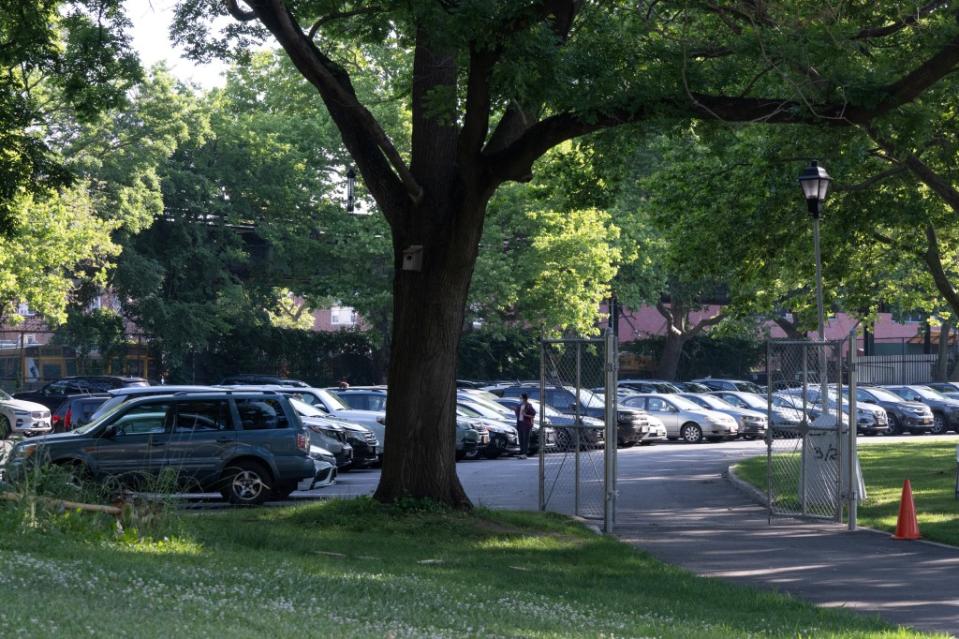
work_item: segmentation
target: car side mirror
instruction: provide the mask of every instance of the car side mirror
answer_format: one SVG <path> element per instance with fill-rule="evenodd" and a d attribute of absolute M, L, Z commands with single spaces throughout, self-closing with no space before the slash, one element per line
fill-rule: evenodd
<path fill-rule="evenodd" d="M 117 428 L 116 424 L 111 424 L 106 427 L 101 435 L 105 438 L 112 439 L 122 435 L 123 431 Z"/>

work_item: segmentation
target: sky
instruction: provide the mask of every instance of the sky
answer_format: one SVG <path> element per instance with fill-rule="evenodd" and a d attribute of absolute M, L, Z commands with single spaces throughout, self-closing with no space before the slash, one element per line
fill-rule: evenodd
<path fill-rule="evenodd" d="M 221 86 L 225 83 L 224 74 L 227 67 L 223 62 L 200 64 L 184 58 L 181 51 L 174 48 L 169 39 L 169 27 L 177 0 L 128 0 L 125 4 L 127 14 L 133 24 L 132 34 L 134 47 L 138 52 L 144 67 L 148 68 L 157 62 L 165 61 L 172 74 L 180 80 L 206 88 Z"/>

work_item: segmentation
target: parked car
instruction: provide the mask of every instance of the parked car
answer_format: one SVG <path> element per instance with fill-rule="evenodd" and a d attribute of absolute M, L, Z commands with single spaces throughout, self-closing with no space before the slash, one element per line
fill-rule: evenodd
<path fill-rule="evenodd" d="M 665 425 L 667 438 L 673 440 L 680 438 L 689 443 L 699 443 L 705 438 L 711 441 L 737 438 L 739 431 L 738 424 L 734 418 L 726 414 L 704 408 L 674 393 L 653 393 L 636 395 L 625 400 L 625 405 L 645 410 L 660 419 Z"/>
<path fill-rule="evenodd" d="M 462 404 L 458 403 L 456 413 L 458 421 L 462 420 L 467 422 L 472 427 L 481 432 L 485 430 L 488 434 L 489 438 L 488 444 L 480 449 L 479 453 L 489 459 L 495 459 L 504 454 L 514 455 L 520 452 L 518 433 L 516 427 L 498 420 L 488 418 Z"/>
<path fill-rule="evenodd" d="M 340 418 L 368 429 L 374 434 L 377 440 L 377 453 L 381 460 L 385 441 L 385 410 L 386 392 L 379 390 L 369 392 L 377 392 L 383 399 L 383 410 L 365 410 L 352 408 L 340 398 L 341 394 L 351 393 L 353 391 L 333 391 L 311 387 L 296 388 L 272 386 L 268 388 L 317 407 L 333 417 Z"/>
<path fill-rule="evenodd" d="M 310 385 L 300 380 L 291 379 L 268 375 L 252 374 L 239 374 L 226 377 L 219 382 L 218 386 L 242 386 L 253 385 L 257 386 L 270 385 L 308 388 Z"/>
<path fill-rule="evenodd" d="M 45 405 L 21 399 L 15 399 L 0 389 L 0 440 L 6 439 L 12 435 L 34 436 L 50 433 L 52 429 L 51 412 Z"/>
<path fill-rule="evenodd" d="M 863 401 L 857 402 L 856 413 L 857 432 L 867 434 L 874 434 L 885 433 L 889 428 L 889 419 L 886 410 L 881 406 Z M 780 391 L 776 394 L 781 397 L 792 398 L 796 403 L 796 408 L 801 409 L 805 395 L 805 407 L 813 421 L 822 413 L 821 390 L 818 386 L 807 386 L 804 391 L 802 387 L 789 388 Z M 841 406 L 833 389 L 829 389 L 828 393 L 827 408 L 828 412 L 834 413 L 838 410 L 842 411 L 844 421 L 848 421 L 848 393 L 844 394 Z"/>
<path fill-rule="evenodd" d="M 630 378 L 618 380 L 618 386 L 630 389 L 640 393 L 677 393 L 681 391 L 674 383 L 664 380 L 653 380 L 631 379 Z"/>
<path fill-rule="evenodd" d="M 219 388 L 208 386 L 170 385 L 158 385 L 154 386 L 126 387 L 109 390 L 105 394 L 110 397 L 88 418 L 91 422 L 96 420 L 106 413 L 111 411 L 121 404 L 132 399 L 158 395 L 182 394 L 187 393 L 205 393 L 221 391 Z"/>
<path fill-rule="evenodd" d="M 142 378 L 136 377 L 106 376 L 75 376 L 61 379 L 47 384 L 35 391 L 28 391 L 15 393 L 14 398 L 42 404 L 52 411 L 57 408 L 69 395 L 103 393 L 113 389 L 128 387 L 144 387 L 149 385 L 148 381 Z"/>
<path fill-rule="evenodd" d="M 929 407 L 933 414 L 933 425 L 930 432 L 934 434 L 942 434 L 952 430 L 959 430 L 959 400 L 949 399 L 926 385 L 906 385 L 892 386 L 883 387 L 909 402 L 920 402 Z"/>
<path fill-rule="evenodd" d="M 953 382 L 932 382 L 925 384 L 929 387 L 950 399 L 959 399 L 959 383 Z"/>
<path fill-rule="evenodd" d="M 323 448 L 332 453 L 336 461 L 338 472 L 344 472 L 350 469 L 354 463 L 352 446 L 348 443 L 345 429 L 331 419 L 324 413 L 310 405 L 290 397 L 290 403 L 309 433 L 311 444 Z"/>
<path fill-rule="evenodd" d="M 703 408 L 724 413 L 731 416 L 737 421 L 739 428 L 739 435 L 746 439 L 756 439 L 765 437 L 767 431 L 768 421 L 765 413 L 755 410 L 738 407 L 731 404 L 714 395 L 691 393 L 681 393 L 680 396 L 689 400 Z"/>
<path fill-rule="evenodd" d="M 682 392 L 691 393 L 709 393 L 712 389 L 705 385 L 700 383 L 687 381 L 688 382 L 676 382 L 675 384 Z"/>
<path fill-rule="evenodd" d="M 482 433 L 474 428 L 465 420 L 457 419 L 456 424 L 456 434 L 455 457 L 458 462 L 464 459 L 477 457 L 480 449 L 488 444 L 489 438 L 488 433 Z"/>
<path fill-rule="evenodd" d="M 691 381 L 705 386 L 714 391 L 722 390 L 748 392 L 761 395 L 765 393 L 763 388 L 752 382 L 745 380 L 726 379 L 714 378 L 699 378 Z"/>
<path fill-rule="evenodd" d="M 605 415 L 605 397 L 586 389 L 580 389 L 578 393 L 573 386 L 548 385 L 545 390 L 547 405 L 567 415 L 574 415 L 578 412 L 580 416 L 592 417 L 602 420 Z M 617 408 L 617 444 L 625 448 L 644 441 L 650 434 L 647 416 L 643 411 L 621 405 Z M 524 392 L 532 399 L 540 400 L 540 384 L 525 384 L 497 390 L 502 397 L 520 397 Z"/>
<path fill-rule="evenodd" d="M 335 458 L 331 452 L 315 445 L 311 445 L 309 454 L 314 462 L 314 480 L 310 489 L 315 489 L 332 485 L 335 481 L 337 477 L 337 468 Z"/>
<path fill-rule="evenodd" d="M 107 401 L 111 396 L 107 394 L 97 395 L 78 395 L 69 397 L 52 413 L 51 422 L 54 432 L 64 432 L 78 428 L 90 422 L 92 417 L 101 405 Z"/>
<path fill-rule="evenodd" d="M 315 405 L 311 405 L 291 397 L 290 400 L 299 415 L 304 418 L 311 418 L 319 424 L 321 430 L 335 432 L 338 440 L 340 431 L 345 437 L 345 441 L 352 449 L 352 467 L 370 467 L 378 464 L 381 460 L 382 449 L 379 441 L 373 432 L 360 425 L 338 417 L 332 417 Z M 313 422 L 304 419 L 304 423 L 310 428 Z"/>
<path fill-rule="evenodd" d="M 886 389 L 872 386 L 859 386 L 856 390 L 857 402 L 866 402 L 880 406 L 885 410 L 889 418 L 889 427 L 887 433 L 891 435 L 896 435 L 908 432 L 915 434 L 930 433 L 934 424 L 934 416 L 930 408 L 921 402 L 908 401 L 896 394 Z M 848 387 L 844 391 L 848 397 Z"/>
<path fill-rule="evenodd" d="M 32 464 L 54 464 L 68 467 L 76 474 L 98 480 L 113 477 L 135 484 L 143 478 L 174 468 L 182 487 L 218 491 L 232 503 L 246 505 L 259 504 L 271 496 L 283 499 L 295 490 L 309 490 L 316 480 L 317 465 L 310 455 L 309 435 L 287 399 L 276 393 L 229 393 L 221 391 L 201 394 L 148 396 L 127 401 L 88 425 L 71 432 L 47 435 L 20 442 L 11 451 L 6 469 L 13 482 L 22 479 Z"/>
<path fill-rule="evenodd" d="M 722 390 L 709 393 L 720 398 L 736 407 L 763 412 L 769 411 L 771 426 L 775 434 L 783 436 L 791 436 L 796 434 L 796 430 L 804 421 L 808 421 L 809 417 L 801 409 L 797 409 L 792 401 L 787 401 L 774 396 L 772 406 L 768 405 L 767 396 L 748 392 Z"/>

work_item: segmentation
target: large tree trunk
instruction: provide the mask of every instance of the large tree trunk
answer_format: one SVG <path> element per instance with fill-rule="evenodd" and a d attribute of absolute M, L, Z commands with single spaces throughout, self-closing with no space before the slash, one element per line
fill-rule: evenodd
<path fill-rule="evenodd" d="M 681 358 L 684 345 L 687 340 L 685 336 L 677 334 L 671 331 L 667 331 L 665 338 L 664 346 L 657 369 L 657 377 L 661 379 L 670 380 L 674 380 L 677 375 L 679 363 Z"/>
<path fill-rule="evenodd" d="M 470 503 L 456 475 L 455 449 L 456 373 L 458 348 L 485 202 L 475 200 L 457 205 L 457 210 L 445 216 L 434 209 L 431 214 L 462 222 L 458 224 L 431 224 L 427 213 L 413 218 L 421 221 L 410 234 L 394 229 L 395 264 L 392 354 L 389 370 L 389 395 L 384 463 L 375 498 L 381 501 L 394 501 L 402 497 L 428 498 L 461 507 L 468 507 Z M 422 271 L 403 270 L 403 251 L 414 244 L 423 245 Z"/>
<path fill-rule="evenodd" d="M 947 381 L 949 373 L 948 363 L 949 357 L 949 339 L 953 324 L 953 320 L 949 319 L 942 322 L 940 326 L 940 333 L 938 343 L 938 353 L 935 377 L 937 381 Z"/>

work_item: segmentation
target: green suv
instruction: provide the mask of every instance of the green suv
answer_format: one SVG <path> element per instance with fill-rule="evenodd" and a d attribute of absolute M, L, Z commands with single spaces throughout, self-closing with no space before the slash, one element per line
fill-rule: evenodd
<path fill-rule="evenodd" d="M 309 454 L 309 436 L 286 397 L 274 392 L 247 392 L 211 391 L 151 396 L 122 403 L 93 422 L 75 431 L 38 437 L 20 442 L 9 453 L 6 473 L 12 482 L 22 478 L 31 465 L 48 463 L 70 467 L 78 475 L 99 481 L 112 476 L 135 486 L 144 479 L 172 469 L 181 488 L 218 491 L 233 504 L 259 504 L 269 497 L 284 498 L 296 490 L 310 490 L 318 468 Z"/>

